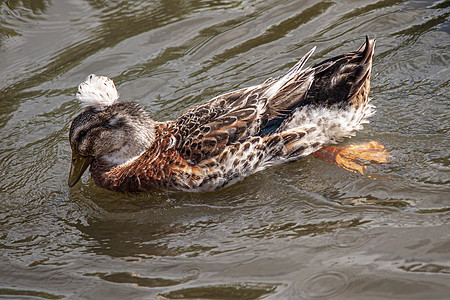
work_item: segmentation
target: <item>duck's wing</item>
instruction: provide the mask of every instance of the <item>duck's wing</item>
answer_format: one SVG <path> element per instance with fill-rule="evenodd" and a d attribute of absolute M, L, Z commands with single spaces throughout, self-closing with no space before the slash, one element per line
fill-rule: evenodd
<path fill-rule="evenodd" d="M 195 107 L 189 110 L 179 117 L 174 123 L 172 131 L 177 141 L 177 150 L 184 158 L 196 164 L 202 161 L 218 154 L 227 146 L 233 143 L 244 140 L 250 136 L 260 131 L 260 129 L 268 121 L 267 106 L 267 98 L 263 97 L 261 92 L 266 87 L 262 86 L 254 86 L 249 88 L 238 90 L 215 98 L 201 105 Z"/>
<path fill-rule="evenodd" d="M 173 124 L 172 131 L 177 140 L 177 149 L 182 156 L 194 163 L 198 163 L 203 160 L 221 153 L 226 146 L 237 142 L 241 142 L 252 136 L 264 136 L 273 132 L 292 111 L 303 101 L 312 82 L 313 77 L 310 69 L 302 70 L 303 66 L 315 49 L 311 49 L 286 75 L 276 79 L 271 79 L 262 84 L 224 94 L 189 110 L 179 117 Z"/>

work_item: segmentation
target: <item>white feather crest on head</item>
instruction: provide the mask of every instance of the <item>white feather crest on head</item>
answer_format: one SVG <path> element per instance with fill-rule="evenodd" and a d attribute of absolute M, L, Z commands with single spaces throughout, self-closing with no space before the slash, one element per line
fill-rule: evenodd
<path fill-rule="evenodd" d="M 91 74 L 79 85 L 78 90 L 76 97 L 81 102 L 83 106 L 88 107 L 88 106 L 99 107 L 112 105 L 119 98 L 119 94 L 116 88 L 114 82 L 110 78 L 102 76 L 98 76 L 94 74 Z"/>

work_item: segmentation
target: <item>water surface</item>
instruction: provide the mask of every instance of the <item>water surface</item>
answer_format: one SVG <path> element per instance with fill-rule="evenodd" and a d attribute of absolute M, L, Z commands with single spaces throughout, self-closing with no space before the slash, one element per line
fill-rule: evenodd
<path fill-rule="evenodd" d="M 449 116 L 450 14 L 449 1 L 190 1 L 12 1 L 0 2 L 0 297 L 23 299 L 153 299 L 157 297 L 209 299 L 443 299 L 450 296 L 450 209 Z M 67 136 L 71 121 L 82 109 L 75 96 L 77 86 L 91 72 L 113 78 L 123 99 L 140 102 L 158 120 L 173 119 L 189 108 L 222 93 L 261 82 L 272 76 L 281 75 L 311 48 L 318 46 L 310 64 L 360 47 L 366 35 L 377 39 L 371 95 L 378 112 L 363 130 L 340 145 L 376 140 L 387 147 L 392 156 L 388 164 L 370 165 L 370 179 L 309 157 L 298 162 L 270 168 L 224 190 L 208 193 L 190 193 L 155 191 L 139 194 L 116 194 L 96 187 L 87 174 L 76 187 L 69 189 L 66 185 L 71 153 Z"/>

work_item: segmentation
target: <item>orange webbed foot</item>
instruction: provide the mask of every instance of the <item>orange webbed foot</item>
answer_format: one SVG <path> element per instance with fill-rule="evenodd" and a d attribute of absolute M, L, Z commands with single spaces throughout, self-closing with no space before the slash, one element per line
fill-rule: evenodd
<path fill-rule="evenodd" d="M 367 161 L 371 161 L 381 163 L 387 163 L 387 159 L 391 156 L 383 145 L 375 141 L 370 142 L 357 145 L 349 145 L 341 148 L 332 146 L 325 147 L 313 153 L 313 157 L 335 164 L 345 169 L 356 173 L 358 172 L 364 175 L 367 168 L 368 167 L 359 163 L 354 159 L 359 159 Z"/>

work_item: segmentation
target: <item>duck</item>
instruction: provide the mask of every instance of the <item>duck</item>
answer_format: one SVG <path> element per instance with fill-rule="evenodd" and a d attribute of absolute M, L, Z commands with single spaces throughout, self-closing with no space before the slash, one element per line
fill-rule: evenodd
<path fill-rule="evenodd" d="M 331 145 L 355 134 L 374 112 L 374 106 L 369 103 L 370 82 L 375 40 L 367 38 L 358 50 L 333 57 L 312 66 L 304 67 L 314 51 L 315 47 L 308 52 L 285 74 L 276 78 L 271 78 L 260 84 L 226 93 L 189 109 L 175 120 L 160 122 L 154 121 L 141 105 L 135 102 L 119 101 L 119 94 L 112 80 L 104 76 L 90 75 L 79 85 L 76 97 L 84 107 L 83 111 L 75 117 L 70 127 L 69 140 L 72 151 L 72 159 L 68 182 L 69 187 L 74 187 L 89 166 L 92 179 L 97 186 L 117 192 L 140 192 L 155 189 L 166 189 L 197 192 L 214 191 L 236 183 L 254 173 L 275 165 L 297 161 L 311 154 L 325 161 L 336 161 L 337 148 Z"/>

